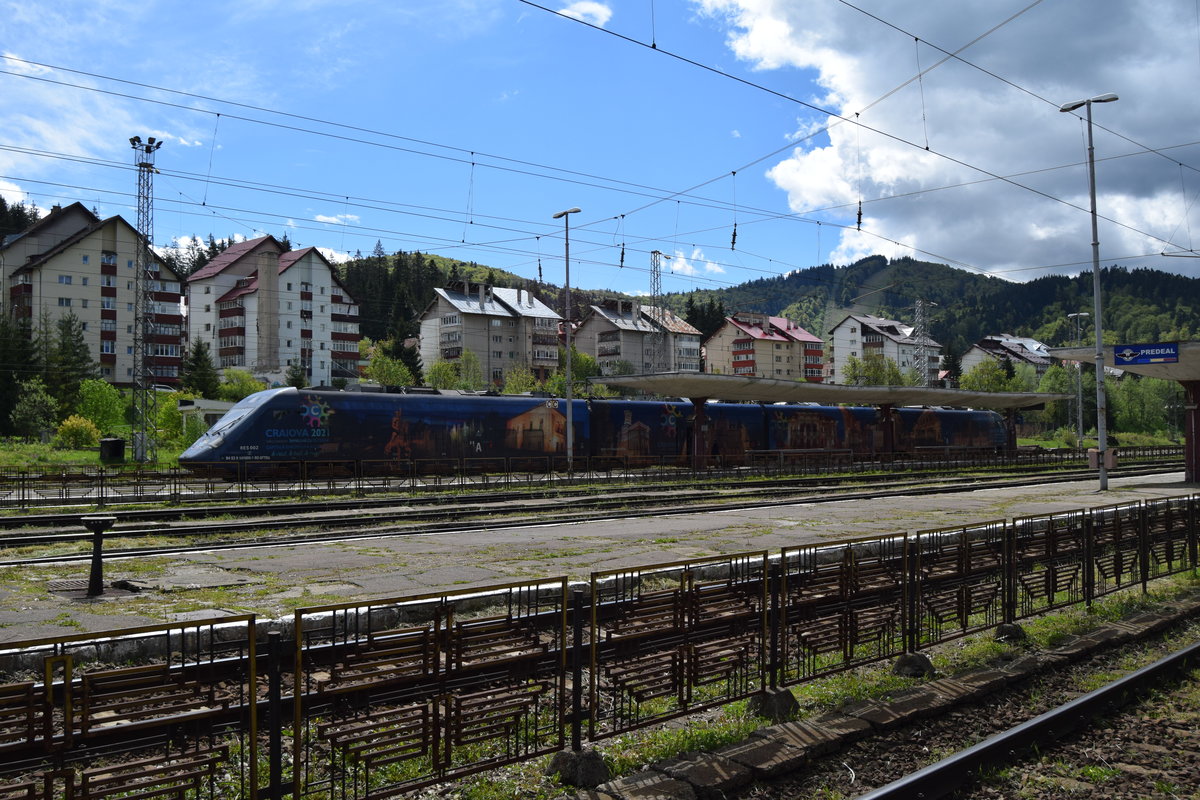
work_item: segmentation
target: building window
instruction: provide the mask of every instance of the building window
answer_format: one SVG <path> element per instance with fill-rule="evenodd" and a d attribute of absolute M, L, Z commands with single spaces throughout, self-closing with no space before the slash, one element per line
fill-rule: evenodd
<path fill-rule="evenodd" d="M 81 300 L 81 307 L 84 308 L 88 308 L 89 300 L 86 298 L 82 299 Z"/>
<path fill-rule="evenodd" d="M 493 358 L 500 359 L 504 358 L 503 357 L 503 351 L 493 351 L 492 354 Z"/>
<path fill-rule="evenodd" d="M 71 298 L 60 297 L 57 301 L 58 307 L 71 307 Z"/>
<path fill-rule="evenodd" d="M 132 302 L 128 302 L 130 303 L 127 303 L 127 311 L 129 312 L 133 312 L 134 310 L 134 305 Z"/>
<path fill-rule="evenodd" d="M 89 284 L 89 279 L 87 276 L 83 276 L 82 278 L 81 276 L 81 285 L 86 286 L 90 285 Z"/>
<path fill-rule="evenodd" d="M 60 274 L 58 277 L 58 283 L 68 285 L 72 284 L 73 275 L 68 275 Z"/>
<path fill-rule="evenodd" d="M 102 340 L 101 343 L 100 352 L 104 354 L 113 354 L 115 351 L 114 342 L 111 340 Z"/>
<path fill-rule="evenodd" d="M 116 287 L 115 276 L 107 275 L 102 275 L 100 278 L 102 287 Z"/>
<path fill-rule="evenodd" d="M 89 255 L 85 254 L 83 254 L 81 258 L 82 258 L 82 264 L 84 264 L 85 265 L 89 263 Z"/>

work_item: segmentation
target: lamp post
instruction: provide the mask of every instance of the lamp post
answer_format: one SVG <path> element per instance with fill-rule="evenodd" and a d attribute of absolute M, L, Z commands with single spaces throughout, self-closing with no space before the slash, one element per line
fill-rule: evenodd
<path fill-rule="evenodd" d="M 1118 100 L 1118 95 L 1109 93 L 1077 101 L 1069 102 L 1060 106 L 1060 112 L 1070 112 L 1085 106 L 1086 112 L 1088 151 L 1088 164 L 1092 241 L 1093 271 L 1093 310 L 1096 350 L 1095 354 L 1097 433 L 1098 442 L 1097 451 L 1099 490 L 1107 490 L 1108 484 L 1106 461 L 1107 452 L 1106 431 L 1106 401 L 1104 375 L 1104 354 L 1102 329 L 1098 226 L 1096 202 L 1096 189 L 1092 115 L 1092 104 L 1097 103 L 1106 103 Z"/>
<path fill-rule="evenodd" d="M 1077 434 L 1078 442 L 1082 443 L 1083 435 L 1082 379 L 1082 364 L 1077 360 L 1075 369 L 1076 375 L 1077 413 Z M 1079 345 L 1082 335 L 1082 318 L 1091 316 L 1087 311 L 1067 314 L 1068 318 L 1074 322 L 1074 335 L 1072 341 L 1072 345 Z"/>
<path fill-rule="evenodd" d="M 563 218 L 564 224 L 565 305 L 564 309 L 566 362 L 565 375 L 566 415 L 566 444 L 568 475 L 573 473 L 573 407 L 571 320 L 571 298 L 569 264 L 569 215 L 582 211 L 577 206 L 554 214 L 553 219 Z"/>

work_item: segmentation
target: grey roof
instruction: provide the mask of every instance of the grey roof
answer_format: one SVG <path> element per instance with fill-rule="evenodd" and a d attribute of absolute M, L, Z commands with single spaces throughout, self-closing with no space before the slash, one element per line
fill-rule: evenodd
<path fill-rule="evenodd" d="M 529 317 L 561 319 L 560 315 L 535 298 L 528 291 L 496 287 L 485 291 L 482 304 L 479 293 L 467 293 L 436 287 L 435 292 L 461 313 L 503 317 Z"/>
<path fill-rule="evenodd" d="M 654 374 L 603 377 L 594 379 L 608 386 L 626 386 L 665 396 L 743 401 L 835 404 L 850 403 L 902 406 L 950 406 L 1001 409 L 1012 409 L 1038 406 L 1046 402 L 1072 398 L 1071 394 L 1005 392 L 1001 393 L 977 392 L 953 389 L 889 386 L 850 386 L 768 378 L 753 378 L 722 374 L 703 374 L 675 372 Z"/>
<path fill-rule="evenodd" d="M 915 330 L 913 326 L 894 320 L 882 318 L 867 314 L 848 314 L 835 328 L 841 325 L 847 319 L 853 319 L 861 325 L 867 326 L 876 332 L 889 338 L 899 343 L 917 345 L 921 343 L 913 334 Z M 924 343 L 941 348 L 940 343 L 927 336 Z"/>
<path fill-rule="evenodd" d="M 559 314 L 536 298 L 527 290 L 500 287 L 492 288 L 493 296 L 509 307 L 518 316 L 561 319 Z"/>
<path fill-rule="evenodd" d="M 615 327 L 622 330 L 645 333 L 653 333 L 658 329 L 648 320 L 644 316 L 635 314 L 632 309 L 627 313 L 595 305 L 590 306 L 592 312 L 604 318 Z"/>
<path fill-rule="evenodd" d="M 668 331 L 675 334 L 701 336 L 701 332 L 689 323 L 676 315 L 669 309 L 650 306 L 642 306 L 643 314 Z"/>

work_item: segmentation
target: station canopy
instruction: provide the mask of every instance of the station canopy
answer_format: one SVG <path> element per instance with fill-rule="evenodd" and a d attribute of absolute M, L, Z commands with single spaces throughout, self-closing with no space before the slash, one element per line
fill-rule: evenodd
<path fill-rule="evenodd" d="M 719 374 L 673 372 L 652 374 L 594 377 L 588 381 L 609 386 L 637 389 L 659 396 L 722 400 L 732 402 L 749 401 L 753 402 L 816 403 L 824 405 L 851 404 L 905 406 L 967 407 L 1005 410 L 1036 407 L 1050 401 L 1071 399 L 1071 394 L 1006 392 L 996 393 L 938 388 L 898 386 L 866 386 L 831 384 Z"/>
<path fill-rule="evenodd" d="M 1200 342 L 1178 342 L 1178 362 L 1132 364 L 1122 363 L 1117 365 L 1113 345 L 1104 346 L 1104 363 L 1106 367 L 1111 367 L 1135 374 L 1151 377 L 1182 382 L 1200 381 Z M 1086 347 L 1052 348 L 1048 351 L 1055 358 L 1066 361 L 1078 361 L 1089 365 L 1095 362 L 1096 348 L 1092 346 Z"/>

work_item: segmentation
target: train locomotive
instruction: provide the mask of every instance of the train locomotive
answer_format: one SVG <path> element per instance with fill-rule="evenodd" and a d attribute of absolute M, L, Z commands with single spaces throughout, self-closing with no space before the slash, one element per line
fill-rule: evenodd
<path fill-rule="evenodd" d="M 566 400 L 556 398 L 445 392 L 412 393 L 346 392 L 285 387 L 256 393 L 240 401 L 179 457 L 183 467 L 222 462 L 373 461 L 459 461 L 566 455 Z M 860 456 L 915 452 L 918 448 L 943 447 L 1000 451 L 1008 442 L 1004 421 L 996 412 L 931 408 L 899 408 L 889 411 L 866 407 L 708 402 L 699 416 L 690 401 L 670 400 L 576 399 L 572 409 L 575 458 L 647 458 L 686 465 L 693 456 L 717 457 L 727 466 L 746 462 L 748 454 L 775 451 L 843 451 Z"/>

